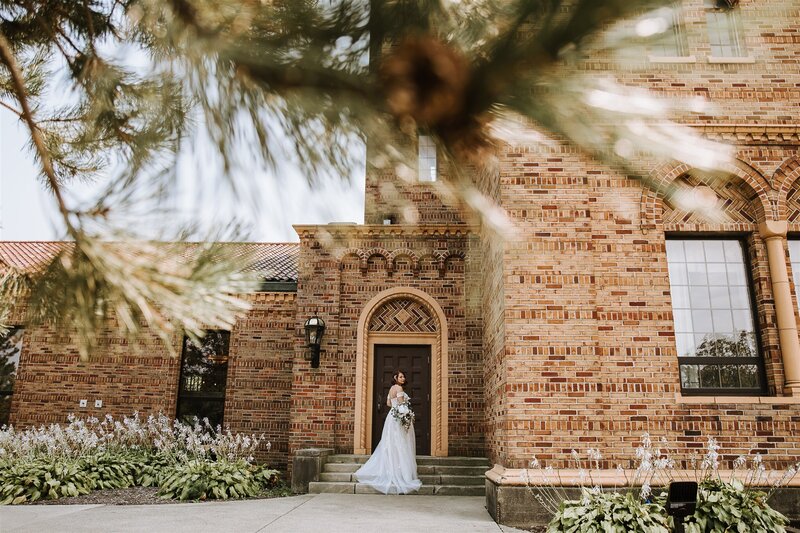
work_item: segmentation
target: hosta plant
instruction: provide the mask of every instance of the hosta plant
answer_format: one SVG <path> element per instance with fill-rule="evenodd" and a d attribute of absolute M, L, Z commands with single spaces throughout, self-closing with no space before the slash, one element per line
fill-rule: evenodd
<path fill-rule="evenodd" d="M 80 465 L 82 470 L 91 477 L 97 489 L 115 489 L 131 487 L 135 485 L 143 464 L 141 458 L 129 454 L 115 453 L 101 453 L 82 459 Z"/>
<path fill-rule="evenodd" d="M 562 502 L 557 512 L 548 526 L 548 533 L 669 533 L 668 523 L 663 507 L 655 503 L 646 503 L 636 494 L 629 492 L 607 492 L 583 488 L 581 500 L 567 500 Z"/>
<path fill-rule="evenodd" d="M 785 526 L 788 522 L 787 518 L 767 504 L 768 496 L 765 492 L 746 487 L 741 481 L 735 480 L 729 482 L 717 479 L 708 479 L 701 483 L 698 493 L 698 503 L 695 513 L 685 520 L 685 532 L 690 533 L 785 533 Z"/>
<path fill-rule="evenodd" d="M 79 461 L 70 460 L 56 461 L 50 461 L 43 459 L 32 460 L 34 461 L 7 463 L 0 467 L 0 504 L 16 504 L 35 501 L 42 499 L 54 499 L 67 496 L 76 496 L 90 493 L 95 487 L 93 477 L 84 471 Z"/>
<path fill-rule="evenodd" d="M 214 461 L 199 459 L 176 464 L 166 469 L 164 479 L 160 486 L 159 493 L 162 497 L 184 500 L 225 499 L 234 498 L 254 497 L 260 493 L 262 486 L 253 474 L 249 464 L 244 461 L 231 462 L 226 460 Z"/>

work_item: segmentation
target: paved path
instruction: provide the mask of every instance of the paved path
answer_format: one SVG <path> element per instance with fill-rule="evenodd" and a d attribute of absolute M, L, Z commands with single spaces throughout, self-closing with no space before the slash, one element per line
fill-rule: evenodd
<path fill-rule="evenodd" d="M 58 533 L 63 532 L 100 533 L 123 532 L 212 533 L 235 532 L 254 533 L 258 532 L 371 533 L 447 532 L 510 533 L 521 530 L 495 524 L 484 507 L 485 497 L 407 496 L 321 494 L 259 500 L 140 506 L 90 505 L 33 505 L 0 507 L 0 532 Z"/>

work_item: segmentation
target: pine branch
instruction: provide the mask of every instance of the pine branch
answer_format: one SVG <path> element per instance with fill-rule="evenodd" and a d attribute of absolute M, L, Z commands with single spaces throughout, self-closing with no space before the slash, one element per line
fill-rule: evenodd
<path fill-rule="evenodd" d="M 63 198 L 58 180 L 55 174 L 49 152 L 44 143 L 38 126 L 34 118 L 28 103 L 27 96 L 22 74 L 12 51 L 10 44 L 4 35 L 0 32 L 0 60 L 7 68 L 11 76 L 15 91 L 15 95 L 21 107 L 21 117 L 27 125 L 35 148 L 42 166 L 43 172 L 47 179 L 55 197 L 68 233 L 75 238 L 78 234 L 70 219 L 70 212 Z"/>

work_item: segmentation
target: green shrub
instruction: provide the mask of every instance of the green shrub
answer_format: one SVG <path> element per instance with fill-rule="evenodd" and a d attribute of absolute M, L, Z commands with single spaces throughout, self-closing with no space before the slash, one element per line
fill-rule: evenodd
<path fill-rule="evenodd" d="M 643 502 L 638 495 L 628 492 L 604 492 L 583 488 L 581 500 L 564 500 L 548 526 L 547 533 L 627 533 L 631 532 L 644 533 L 669 533 L 668 522 L 663 507 L 657 504 Z"/>
<path fill-rule="evenodd" d="M 175 462 L 173 458 L 160 454 L 154 453 L 152 454 L 146 454 L 138 457 L 139 465 L 136 480 L 136 485 L 147 487 L 153 487 L 158 486 L 164 481 L 168 468 L 173 466 Z"/>
<path fill-rule="evenodd" d="M 217 461 L 211 461 L 204 459 L 196 459 L 166 467 L 163 481 L 160 485 L 159 495 L 165 498 L 174 498 L 182 500 L 226 499 L 233 498 L 254 497 L 260 493 L 262 486 L 257 480 L 247 462 L 242 460 L 233 462 L 223 460 Z"/>
<path fill-rule="evenodd" d="M 126 488 L 135 485 L 142 464 L 140 458 L 135 456 L 116 453 L 104 453 L 85 458 L 80 461 L 80 467 L 93 481 L 96 489 L 113 489 Z"/>
<path fill-rule="evenodd" d="M 250 469 L 255 481 L 259 484 L 262 489 L 271 489 L 277 487 L 280 481 L 280 474 L 278 470 L 272 469 L 265 465 L 251 465 Z"/>
<path fill-rule="evenodd" d="M 96 486 L 91 476 L 83 470 L 81 462 L 73 460 L 53 461 L 41 459 L 31 461 L 5 465 L 0 471 L 0 505 L 11 504 L 16 504 L 44 499 L 54 499 L 66 496 L 76 496 L 90 493 Z"/>
<path fill-rule="evenodd" d="M 747 488 L 738 480 L 728 482 L 715 479 L 709 479 L 702 482 L 698 491 L 698 504 L 695 514 L 685 519 L 686 533 L 721 533 L 725 532 L 756 533 L 785 533 L 785 526 L 788 522 L 787 518 L 767 504 L 767 494 L 761 491 Z"/>

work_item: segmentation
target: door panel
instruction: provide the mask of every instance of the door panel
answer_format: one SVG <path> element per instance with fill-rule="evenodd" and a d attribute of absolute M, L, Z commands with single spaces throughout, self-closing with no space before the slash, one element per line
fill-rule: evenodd
<path fill-rule="evenodd" d="M 408 382 L 405 390 L 411 398 L 411 403 L 415 416 L 416 451 L 418 455 L 429 455 L 431 435 L 430 404 L 431 381 L 430 376 L 430 345 L 375 345 L 374 354 L 372 442 L 372 450 L 376 447 L 380 439 L 384 423 L 389 410 L 386 402 L 394 371 L 399 369 L 405 372 Z"/>

